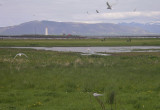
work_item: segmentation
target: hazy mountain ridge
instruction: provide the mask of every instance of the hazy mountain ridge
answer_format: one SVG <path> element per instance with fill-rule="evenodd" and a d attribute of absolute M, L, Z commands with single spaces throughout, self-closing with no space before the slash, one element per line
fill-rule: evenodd
<path fill-rule="evenodd" d="M 120 23 L 120 25 L 127 26 L 138 27 L 143 29 L 149 32 L 154 33 L 160 34 L 160 23 L 151 23 L 143 24 L 137 23 L 131 22 L 133 23 Z"/>
<path fill-rule="evenodd" d="M 143 35 L 147 34 L 156 33 L 160 34 L 160 25 L 151 24 L 146 26 L 141 24 L 135 23 L 122 23 L 118 24 L 104 23 L 88 24 L 84 23 L 66 22 L 45 21 L 30 21 L 32 22 L 21 23 L 23 24 L 7 27 L 0 27 L 0 35 L 22 35 L 39 34 L 43 34 L 45 33 L 45 29 L 47 26 L 49 34 L 50 35 L 60 35 L 64 34 L 81 35 Z M 156 26 L 155 27 L 155 28 L 152 27 Z"/>

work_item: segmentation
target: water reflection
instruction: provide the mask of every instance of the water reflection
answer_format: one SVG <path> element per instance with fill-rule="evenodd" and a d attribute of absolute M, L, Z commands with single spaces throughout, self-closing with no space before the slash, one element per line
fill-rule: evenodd
<path fill-rule="evenodd" d="M 104 54 L 106 53 L 110 53 L 125 52 L 160 52 L 160 46 L 124 46 L 122 47 L 10 47 L 13 48 L 26 48 L 30 49 L 45 50 L 56 51 L 71 52 L 80 52 L 82 56 L 83 55 L 102 55 L 107 56 L 111 54 Z"/>

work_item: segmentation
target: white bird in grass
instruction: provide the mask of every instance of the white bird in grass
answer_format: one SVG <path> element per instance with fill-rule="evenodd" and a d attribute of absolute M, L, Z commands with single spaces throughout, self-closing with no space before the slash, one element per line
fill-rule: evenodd
<path fill-rule="evenodd" d="M 93 96 L 97 97 L 98 96 L 103 96 L 103 94 L 93 93 Z"/>
<path fill-rule="evenodd" d="M 16 53 L 16 57 L 15 55 L 14 59 L 18 56 L 22 56 L 23 55 L 28 58 L 26 54 L 22 53 L 18 53 L 17 55 Z"/>
<path fill-rule="evenodd" d="M 103 100 L 102 102 L 98 97 L 99 96 L 103 96 L 103 94 L 93 93 L 93 95 L 97 101 L 101 106 L 102 110 L 106 110 L 105 107 L 104 102 L 103 104 Z"/>
<path fill-rule="evenodd" d="M 87 48 L 87 51 L 90 52 L 90 48 Z"/>

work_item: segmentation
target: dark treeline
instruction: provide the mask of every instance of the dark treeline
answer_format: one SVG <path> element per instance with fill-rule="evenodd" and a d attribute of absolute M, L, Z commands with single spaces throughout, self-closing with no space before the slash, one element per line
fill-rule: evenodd
<path fill-rule="evenodd" d="M 119 35 L 111 36 L 107 35 L 109 36 L 88 36 L 72 35 L 0 35 L 0 39 L 93 39 L 91 38 L 95 39 L 108 38 L 160 38 L 160 35 L 139 35 L 141 36 L 135 35 L 130 35 L 120 36 L 122 35 L 118 36 Z"/>
<path fill-rule="evenodd" d="M 0 38 L 3 39 L 73 39 L 71 38 L 76 39 L 86 38 L 84 36 L 82 37 L 83 36 L 73 35 L 0 35 Z"/>

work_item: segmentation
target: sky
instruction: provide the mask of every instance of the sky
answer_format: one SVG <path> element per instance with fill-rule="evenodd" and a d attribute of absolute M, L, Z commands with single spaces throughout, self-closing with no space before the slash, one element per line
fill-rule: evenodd
<path fill-rule="evenodd" d="M 160 0 L 0 0 L 0 27 L 2 27 L 16 25 L 26 22 L 37 20 L 41 21 L 42 20 L 54 21 L 63 22 L 73 22 L 94 23 L 120 23 L 124 22 L 131 23 L 129 22 L 148 23 L 160 23 Z M 107 9 L 107 7 L 106 2 L 108 2 L 111 6 L 112 4 L 112 10 Z M 100 11 L 98 12 L 100 13 L 96 13 L 96 10 Z"/>

